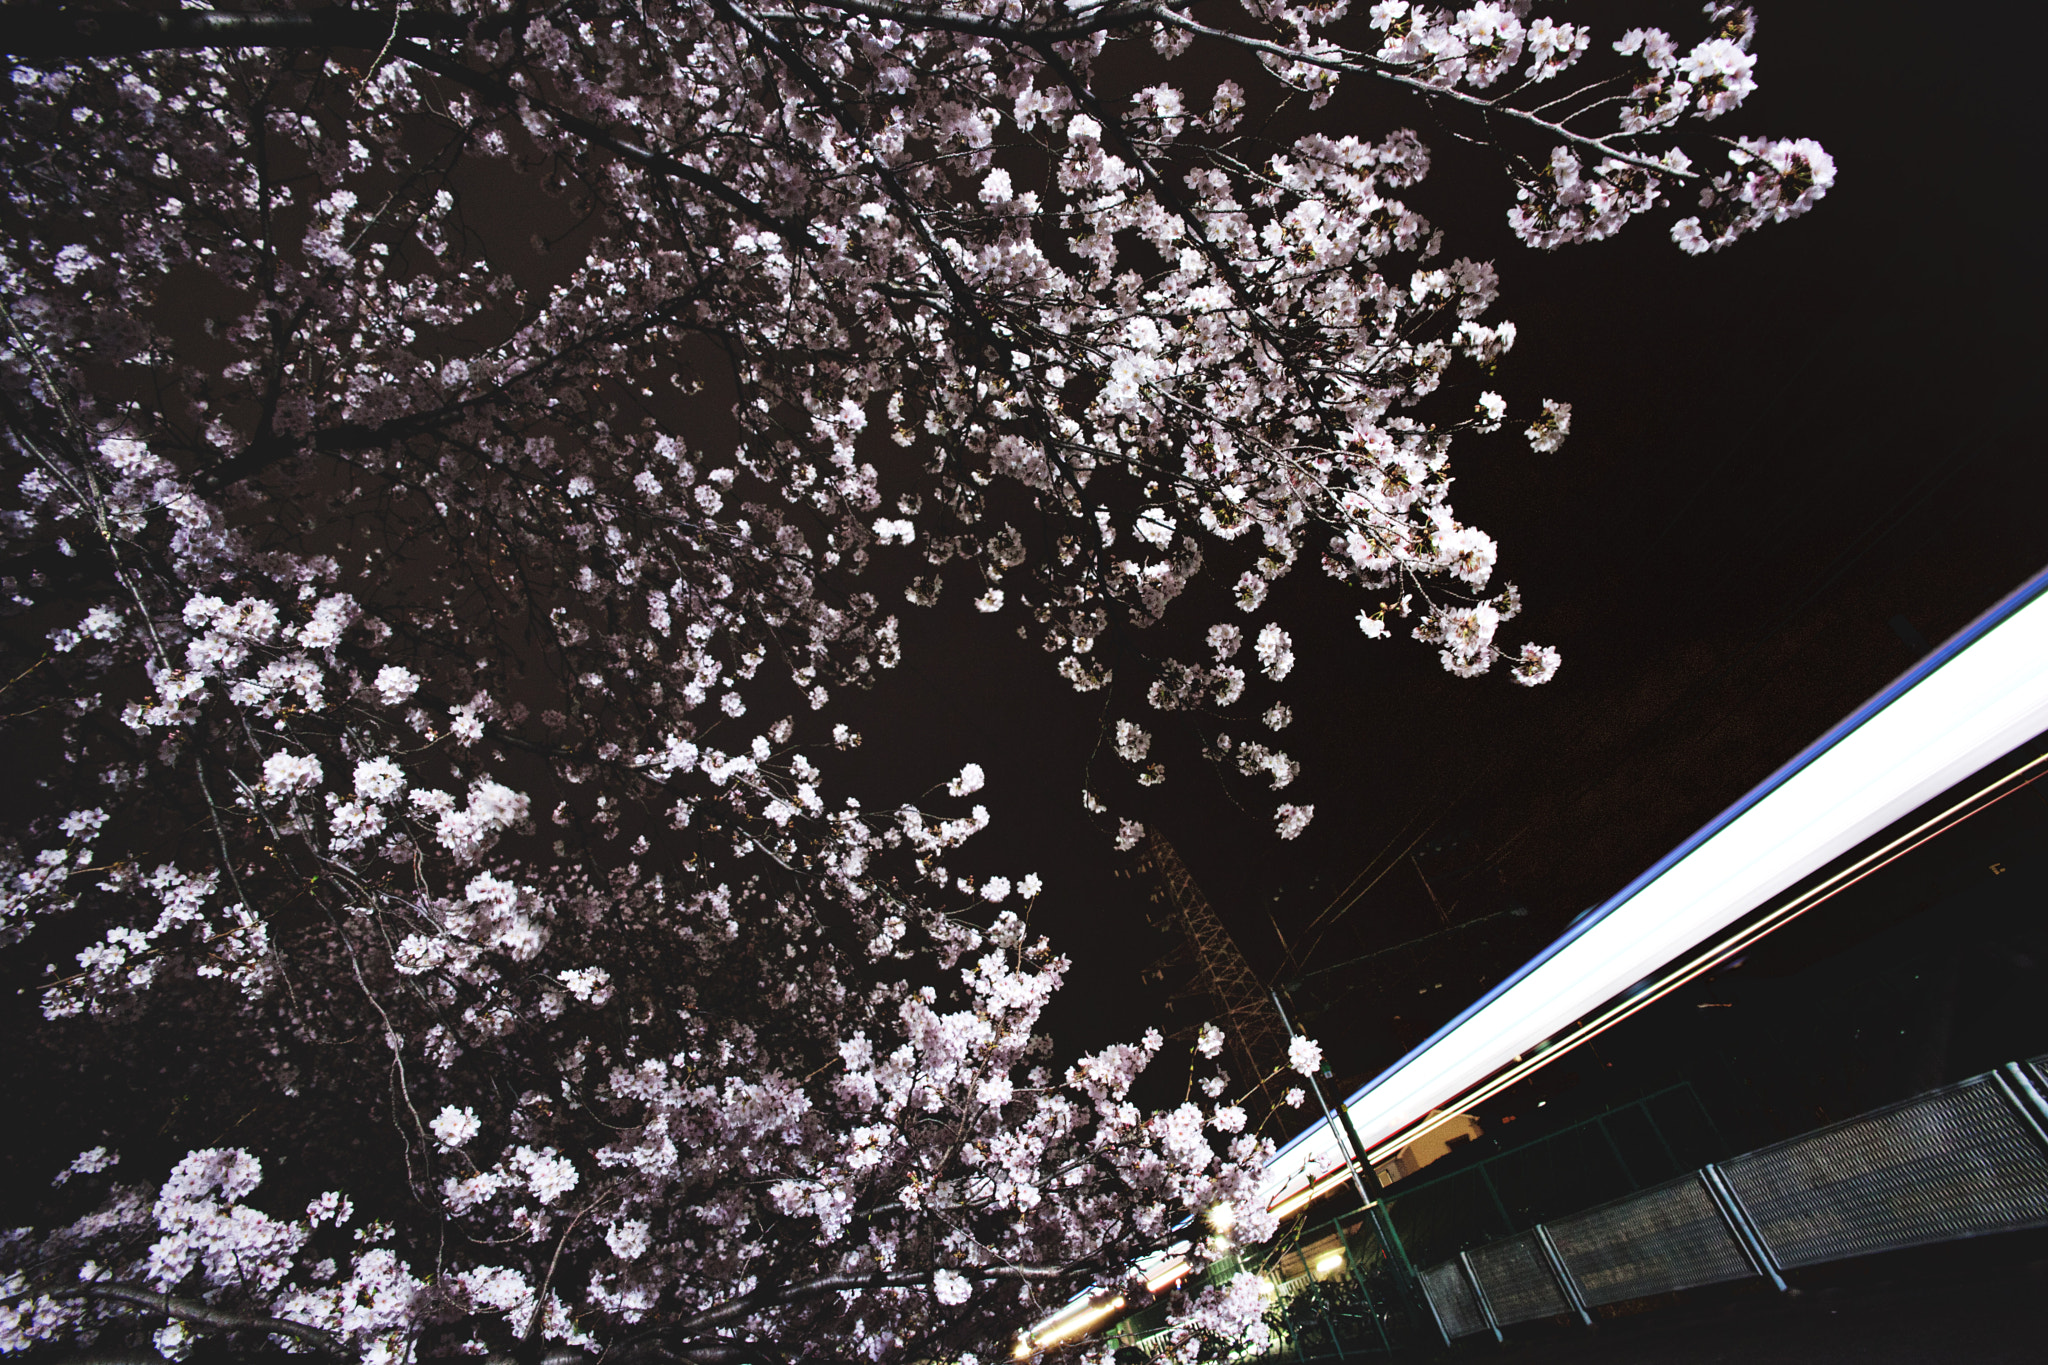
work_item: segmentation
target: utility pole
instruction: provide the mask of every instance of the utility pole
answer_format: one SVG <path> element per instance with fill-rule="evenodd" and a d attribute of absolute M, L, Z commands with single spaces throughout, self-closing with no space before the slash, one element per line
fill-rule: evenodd
<path fill-rule="evenodd" d="M 1368 1150 L 1356 1131 L 1347 1108 L 1341 1104 L 1333 1111 L 1315 1075 L 1308 1075 L 1308 1081 L 1340 1154 L 1344 1157 L 1353 1184 L 1364 1208 L 1368 1210 L 1380 1239 L 1388 1254 L 1407 1309 L 1413 1321 L 1433 1323 L 1447 1348 L 1450 1344 L 1448 1333 L 1429 1302 L 1385 1204 L 1376 1172 L 1368 1159 Z M 1290 1041 L 1297 1035 L 1277 988 L 1269 993 L 1284 1032 Z"/>

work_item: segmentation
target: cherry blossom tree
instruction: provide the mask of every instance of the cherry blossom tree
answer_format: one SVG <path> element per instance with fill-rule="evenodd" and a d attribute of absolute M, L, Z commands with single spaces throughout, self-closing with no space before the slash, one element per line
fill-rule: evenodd
<path fill-rule="evenodd" d="M 110 1098 L 0 1262 L 0 1350 L 188 1353 L 200 1340 L 382 1362 L 458 1354 L 682 1360 L 951 1359 L 1005 1349 L 1018 1325 L 1169 1244 L 1220 1203 L 1242 1241 L 1271 1233 L 1254 1187 L 1269 1147 L 1217 1073 L 1175 1110 L 1143 1113 L 1129 1095 L 1158 1035 L 1061 1064 L 1036 1023 L 1066 964 L 1010 908 L 1042 891 L 1030 872 L 969 867 L 980 768 L 869 807 L 826 783 L 833 753 L 859 742 L 831 707 L 899 662 L 898 609 L 953 589 L 1040 642 L 1071 685 L 1128 700 L 1112 745 L 1141 786 L 1163 779 L 1148 725 L 1201 722 L 1211 757 L 1275 791 L 1297 780 L 1293 757 L 1219 728 L 1236 715 L 1282 730 L 1297 642 L 1265 600 L 1303 555 L 1360 592 L 1366 637 L 1405 627 L 1457 674 L 1549 679 L 1556 652 L 1497 640 L 1519 596 L 1492 583 L 1497 547 L 1448 505 L 1450 445 L 1510 422 L 1487 377 L 1515 342 L 1491 265 L 1455 256 L 1399 197 L 1430 164 L 1413 132 L 1275 134 L 1353 80 L 1478 118 L 1503 158 L 1514 231 L 1539 248 L 1602 238 L 1674 201 L 1672 240 L 1696 253 L 1807 210 L 1834 176 L 1813 142 L 1701 138 L 1755 88 L 1750 12 L 1716 7 L 1685 42 L 1648 27 L 1604 39 L 1513 5 L 1254 6 L 1229 18 L 1153 4 L 577 3 L 397 9 L 15 10 L 9 21 L 0 379 L 10 491 L 0 522 L 10 745 L 35 795 L 0 859 L 0 935 L 44 1053 L 188 1105 L 221 1141 L 165 1153 Z M 1213 557 L 1236 605 L 1191 663 L 1142 643 Z M 1260 1344 L 1257 1295 L 1245 1284 L 1182 1297 L 1181 1336 Z M 1560 448 L 1571 408 L 1557 400 L 1513 419 L 1537 458 Z M 1200 91 L 1143 79 L 1207 59 Z M 1291 839 L 1314 811 L 1290 800 L 1272 818 Z M 1143 829 L 1083 794 L 1124 844 Z"/>

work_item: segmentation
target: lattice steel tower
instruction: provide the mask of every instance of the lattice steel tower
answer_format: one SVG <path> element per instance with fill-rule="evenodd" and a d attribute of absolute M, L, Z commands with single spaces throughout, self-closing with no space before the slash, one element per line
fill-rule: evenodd
<path fill-rule="evenodd" d="M 1171 913 L 1170 927 L 1178 929 L 1183 940 L 1179 949 L 1154 968 L 1160 978 L 1177 957 L 1192 969 L 1193 980 L 1173 1000 L 1204 996 L 1213 1000 L 1216 1013 L 1210 1017 L 1228 1034 L 1228 1044 L 1243 1069 L 1242 1080 L 1263 1085 L 1267 1073 L 1285 1062 L 1287 1039 L 1267 994 L 1238 947 L 1170 843 L 1155 831 L 1150 832 L 1138 867 L 1156 879 L 1160 893 L 1153 898 Z"/>

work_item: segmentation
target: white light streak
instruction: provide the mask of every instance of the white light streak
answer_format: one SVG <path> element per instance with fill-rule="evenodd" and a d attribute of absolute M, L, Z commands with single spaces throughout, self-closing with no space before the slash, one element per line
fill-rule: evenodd
<path fill-rule="evenodd" d="M 1183 1258 L 1154 1273 L 1145 1283 L 1146 1292 L 1155 1294 L 1176 1283 L 1187 1275 L 1192 1268 L 1191 1263 Z"/>
<path fill-rule="evenodd" d="M 2048 727 L 2048 576 L 2043 573 L 1934 654 L 1568 933 L 1559 943 L 1346 1103 L 1374 1162 L 1718 963 L 1770 930 L 1931 836 L 1956 807 L 1917 827 L 1770 916 L 1667 973 L 1662 970 L 1795 885 Z M 1345 1159 L 1321 1123 L 1282 1149 L 1289 1176 L 1273 1163 L 1272 1209 L 1291 1213 L 1315 1197 L 1316 1183 L 1299 1184 L 1307 1172 Z"/>

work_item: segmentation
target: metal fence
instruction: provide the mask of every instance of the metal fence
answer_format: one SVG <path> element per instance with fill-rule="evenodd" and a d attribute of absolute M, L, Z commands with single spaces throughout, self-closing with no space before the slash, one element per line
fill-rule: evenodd
<path fill-rule="evenodd" d="M 1590 1319 L 1595 1307 L 1756 1277 L 1784 1286 L 1781 1272 L 1845 1258 L 1997 1232 L 2048 1226 L 2048 1057 L 2044 1055 L 1717 1163 L 1719 1137 L 1690 1087 L 1673 1087 L 1434 1180 L 1406 1182 L 1384 1197 L 1397 1237 L 1419 1265 L 1411 1281 L 1364 1210 L 1299 1229 L 1287 1247 L 1263 1253 L 1276 1360 L 1341 1360 L 1489 1334 L 1524 1322 Z M 1121 1339 L 1151 1354 L 1164 1341 L 1163 1322 L 1132 1320 Z M 1233 1256 L 1211 1268 L 1210 1281 L 1219 1285 L 1254 1263 Z M 1565 1197 L 1590 1193 L 1602 1202 L 1561 1209 Z M 1422 1320 L 1401 1305 L 1418 1293 L 1428 1315 Z"/>
<path fill-rule="evenodd" d="M 1422 1288 L 1448 1340 L 1490 1332 L 1521 1322 L 1581 1315 L 1590 1307 L 1758 1275 L 1783 1283 L 1779 1271 L 1936 1242 L 2048 1225 L 2048 1057 L 2020 1063 L 1720 1163 L 1703 1165 L 1691 1174 L 1449 1257 L 1419 1272 Z"/>
<path fill-rule="evenodd" d="M 1726 1154 L 1727 1149 L 1706 1108 L 1690 1085 L 1681 1082 L 1439 1177 L 1412 1176 L 1389 1189 L 1386 1198 L 1389 1214 L 1409 1255 L 1420 1263 L 1431 1263 L 1557 1217 L 1661 1183 Z"/>

